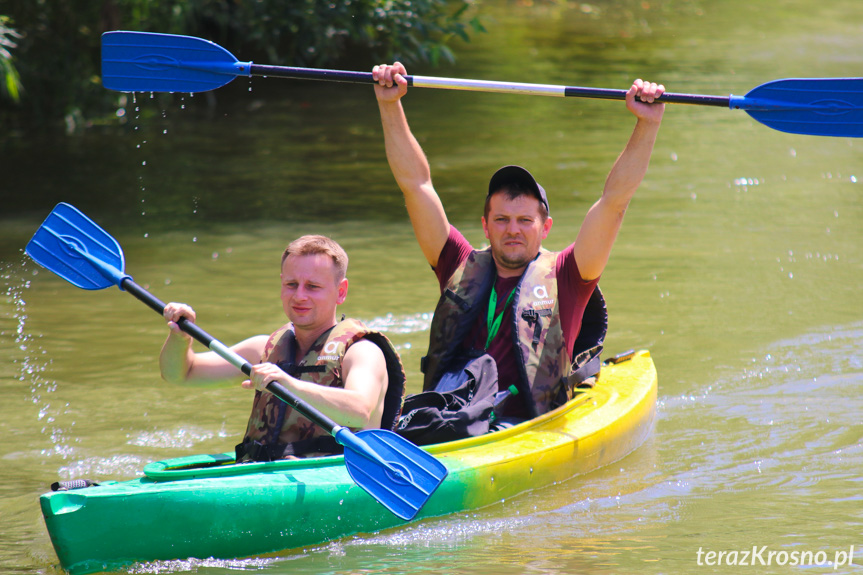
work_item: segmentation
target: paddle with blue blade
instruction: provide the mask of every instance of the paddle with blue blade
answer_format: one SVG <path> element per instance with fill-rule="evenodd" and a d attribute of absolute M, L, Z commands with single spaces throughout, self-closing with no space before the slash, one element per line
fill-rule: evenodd
<path fill-rule="evenodd" d="M 406 439 L 390 431 L 381 429 L 363 430 L 356 433 L 336 423 L 312 406 L 301 400 L 278 382 L 271 382 L 266 389 L 328 432 L 345 448 L 344 457 L 347 470 L 354 482 L 393 513 L 404 520 L 413 519 L 448 473 L 446 467 L 438 460 Z M 79 288 L 97 290 L 115 285 L 131 294 L 161 315 L 166 304 L 135 283 L 124 271 L 124 255 L 118 242 L 88 217 L 71 205 L 60 202 L 45 220 L 28 244 L 25 251 L 36 262 Z M 247 375 L 251 373 L 251 364 L 196 325 L 183 319 L 178 322 L 180 328 Z"/>
<path fill-rule="evenodd" d="M 114 31 L 102 35 L 102 82 L 107 89 L 125 92 L 201 92 L 220 88 L 239 76 L 264 76 L 370 84 L 375 82 L 370 72 L 360 72 L 261 65 L 238 61 L 231 53 L 215 43 L 197 37 L 142 32 Z M 754 88 L 744 96 L 718 96 L 665 93 L 657 101 L 663 102 L 712 106 L 743 110 L 756 120 L 776 130 L 796 134 L 845 137 L 863 137 L 863 78 L 801 78 L 776 80 Z M 626 90 L 414 76 L 405 76 L 411 86 L 458 90 L 623 100 Z"/>

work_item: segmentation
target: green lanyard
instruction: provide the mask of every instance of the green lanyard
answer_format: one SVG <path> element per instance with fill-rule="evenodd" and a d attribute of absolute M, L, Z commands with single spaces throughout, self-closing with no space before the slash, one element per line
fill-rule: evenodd
<path fill-rule="evenodd" d="M 516 289 L 512 289 L 500 314 L 495 316 L 497 301 L 497 296 L 496 289 L 492 288 L 490 296 L 487 320 L 488 334 L 485 348 L 488 349 L 491 343 L 497 334 L 499 330 L 503 315 L 513 299 Z"/>

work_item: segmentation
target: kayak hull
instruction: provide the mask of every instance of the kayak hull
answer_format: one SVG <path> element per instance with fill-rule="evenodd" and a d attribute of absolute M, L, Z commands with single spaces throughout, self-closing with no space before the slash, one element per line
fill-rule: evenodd
<path fill-rule="evenodd" d="M 112 570 L 135 562 L 191 558 L 241 558 L 313 545 L 357 533 L 375 532 L 405 524 L 354 483 L 348 475 L 342 456 L 235 465 L 232 453 L 186 457 L 148 464 L 142 478 L 44 495 L 39 499 L 46 525 L 62 567 L 73 575 Z M 414 520 L 479 508 L 598 468 L 620 459 L 640 445 L 652 430 L 657 390 L 656 370 L 648 352 L 642 350 L 626 361 L 604 366 L 596 386 L 579 394 L 569 403 L 534 420 L 491 434 L 425 448 L 448 467 L 448 475 Z"/>

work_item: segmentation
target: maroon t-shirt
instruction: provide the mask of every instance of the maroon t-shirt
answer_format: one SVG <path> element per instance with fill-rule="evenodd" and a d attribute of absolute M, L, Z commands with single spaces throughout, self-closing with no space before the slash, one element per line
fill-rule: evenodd
<path fill-rule="evenodd" d="M 555 269 L 558 287 L 560 319 L 565 342 L 571 351 L 580 330 L 584 310 L 598 282 L 598 278 L 590 281 L 582 279 L 574 257 L 574 243 L 557 254 Z M 513 352 L 513 331 L 512 305 L 505 306 L 507 298 L 520 281 L 521 276 L 502 278 L 497 275 L 495 283 L 497 294 L 497 308 L 494 315 L 504 311 L 498 333 L 486 351 L 496 360 L 499 374 L 499 389 L 504 390 L 518 382 L 518 366 L 516 356 Z M 455 227 L 451 226 L 450 233 L 438 259 L 438 264 L 434 269 L 443 291 L 454 272 L 468 257 L 474 249 Z M 488 334 L 487 319 L 487 302 L 480 311 L 476 322 L 463 343 L 465 349 L 484 350 Z M 528 417 L 521 401 L 508 401 L 503 415 Z"/>

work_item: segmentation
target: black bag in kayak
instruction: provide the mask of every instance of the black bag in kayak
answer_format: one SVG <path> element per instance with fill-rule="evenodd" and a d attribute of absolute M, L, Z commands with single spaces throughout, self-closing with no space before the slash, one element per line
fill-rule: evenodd
<path fill-rule="evenodd" d="M 400 435 L 419 445 L 426 445 L 482 435 L 488 432 L 493 418 L 496 394 L 498 390 L 498 374 L 495 360 L 488 353 L 478 357 L 462 359 L 459 363 L 460 367 L 444 375 L 432 391 L 409 395 L 405 400 L 401 416 L 395 430 Z"/>

